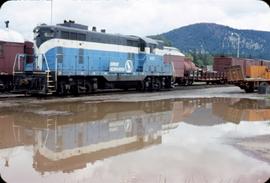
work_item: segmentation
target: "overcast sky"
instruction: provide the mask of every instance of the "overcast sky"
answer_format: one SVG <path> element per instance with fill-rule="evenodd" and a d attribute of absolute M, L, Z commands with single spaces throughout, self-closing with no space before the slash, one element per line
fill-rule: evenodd
<path fill-rule="evenodd" d="M 270 31 L 270 9 L 267 4 L 259 0 L 53 0 L 53 24 L 61 23 L 65 20 L 73 20 L 79 23 L 88 25 L 89 27 L 96 26 L 98 30 L 105 29 L 111 33 L 131 34 L 143 36 L 162 33 L 183 26 L 195 23 L 204 22 L 208 22 L 226 25 L 236 28 L 243 29 L 250 29 Z M 32 31 L 35 26 L 41 23 L 51 24 L 51 1 L 41 0 L 27 0 L 25 1 L 11 1 L 5 2 L 0 11 L 0 28 L 4 28 L 4 21 L 9 19 L 11 28 L 20 32 L 28 39 L 32 39 L 33 36 Z"/>

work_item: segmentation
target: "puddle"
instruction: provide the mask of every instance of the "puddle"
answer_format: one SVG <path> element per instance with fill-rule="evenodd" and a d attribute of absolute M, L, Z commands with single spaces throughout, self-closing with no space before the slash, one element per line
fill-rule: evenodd
<path fill-rule="evenodd" d="M 28 105 L 9 108 L 2 108 L 0 112 L 0 174 L 8 182 L 111 182 L 151 182 L 156 183 L 173 182 L 263 182 L 270 177 L 270 102 L 261 100 L 218 98 L 200 98 L 198 99 L 164 100 L 143 102 L 71 102 L 48 104 L 41 104 L 37 107 Z"/>

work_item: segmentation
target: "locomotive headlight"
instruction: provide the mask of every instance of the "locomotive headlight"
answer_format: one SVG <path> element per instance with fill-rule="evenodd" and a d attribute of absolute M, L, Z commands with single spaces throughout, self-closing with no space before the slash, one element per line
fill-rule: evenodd
<path fill-rule="evenodd" d="M 35 39 L 40 36 L 40 34 L 39 29 L 35 29 L 33 30 L 34 34 L 34 39 Z"/>

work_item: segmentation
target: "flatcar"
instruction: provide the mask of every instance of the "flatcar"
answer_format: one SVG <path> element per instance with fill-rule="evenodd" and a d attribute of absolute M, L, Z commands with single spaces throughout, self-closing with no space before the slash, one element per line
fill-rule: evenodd
<path fill-rule="evenodd" d="M 32 55 L 33 53 L 33 43 L 28 41 L 25 41 L 22 35 L 19 33 L 15 31 L 8 28 L 8 20 L 6 23 L 6 28 L 4 29 L 0 29 L 0 92 L 9 91 L 12 89 L 13 85 L 13 67 L 15 59 L 17 54 L 28 54 Z"/>
<path fill-rule="evenodd" d="M 95 27 L 88 31 L 88 26 L 78 24 L 73 21 L 64 21 L 64 23 L 53 25 L 48 25 L 44 24 L 37 26 L 34 30 L 34 39 L 35 55 L 30 63 L 24 55 L 19 55 L 14 65 L 14 92 L 23 92 L 33 94 L 66 94 L 71 93 L 75 94 L 84 93 L 90 93 L 95 90 L 107 88 L 114 88 L 127 89 L 132 88 L 149 91 L 171 88 L 171 84 L 173 80 L 172 63 L 166 63 L 164 59 L 164 55 L 172 53 L 171 49 L 164 47 L 162 42 L 151 39 L 130 35 L 108 34 L 103 28 L 99 33 Z"/>

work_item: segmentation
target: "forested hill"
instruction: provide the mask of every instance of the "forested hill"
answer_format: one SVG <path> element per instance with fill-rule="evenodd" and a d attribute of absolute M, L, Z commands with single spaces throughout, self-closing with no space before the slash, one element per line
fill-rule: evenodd
<path fill-rule="evenodd" d="M 204 54 L 204 53 L 214 55 L 229 55 L 236 56 L 237 52 L 238 40 L 238 36 L 240 39 L 239 43 L 240 45 L 240 57 L 255 58 L 267 59 L 270 60 L 270 32 L 263 31 L 249 30 L 245 30 L 235 29 L 227 26 L 211 23 L 198 23 L 178 28 L 162 34 L 153 36 L 148 36 L 153 38 L 162 39 L 169 44 L 178 48 L 185 53 L 190 53 L 194 52 Z"/>

